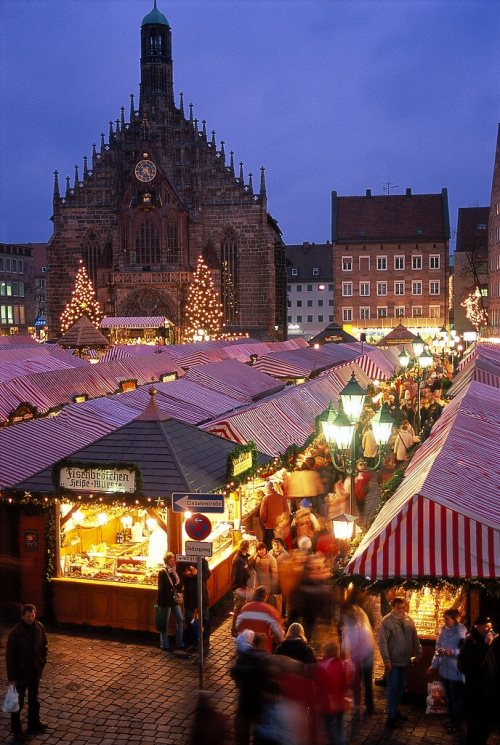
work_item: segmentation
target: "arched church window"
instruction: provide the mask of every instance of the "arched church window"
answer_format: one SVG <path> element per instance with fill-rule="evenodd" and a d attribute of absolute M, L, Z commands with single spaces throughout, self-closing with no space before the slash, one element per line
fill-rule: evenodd
<path fill-rule="evenodd" d="M 155 223 L 150 218 L 146 218 L 139 226 L 136 236 L 136 264 L 155 264 L 160 262 L 159 235 Z"/>
<path fill-rule="evenodd" d="M 178 239 L 178 229 L 176 220 L 173 218 L 169 218 L 166 227 L 166 257 L 168 263 L 180 263 L 180 253 Z"/>
<path fill-rule="evenodd" d="M 237 300 L 238 286 L 238 242 L 236 233 L 232 228 L 228 228 L 223 231 L 221 239 L 221 264 L 222 268 L 221 281 L 221 294 L 222 298 L 224 323 L 233 325 L 238 323 L 238 304 Z"/>
<path fill-rule="evenodd" d="M 94 232 L 90 232 L 86 237 L 84 241 L 82 255 L 83 253 L 83 259 L 89 276 L 95 288 L 97 288 L 97 270 L 100 257 L 100 246 L 98 238 Z"/>

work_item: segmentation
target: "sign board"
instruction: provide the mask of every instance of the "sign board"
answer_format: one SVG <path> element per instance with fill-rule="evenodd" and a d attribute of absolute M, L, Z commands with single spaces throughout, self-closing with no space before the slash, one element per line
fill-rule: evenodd
<path fill-rule="evenodd" d="M 173 512 L 195 511 L 205 513 L 224 513 L 224 496 L 220 494 L 179 493 L 173 493 L 172 498 L 172 506 Z"/>
<path fill-rule="evenodd" d="M 184 526 L 187 534 L 191 539 L 201 541 L 205 540 L 210 535 L 212 528 L 209 518 L 201 514 L 197 513 L 186 520 Z"/>
<path fill-rule="evenodd" d="M 253 463 L 252 458 L 252 452 L 243 452 L 238 455 L 231 457 L 233 466 L 233 476 L 237 476 L 252 468 Z"/>
<path fill-rule="evenodd" d="M 185 544 L 185 549 L 187 557 L 191 559 L 199 556 L 208 558 L 212 556 L 212 542 L 186 541 Z"/>
<path fill-rule="evenodd" d="M 60 486 L 69 490 L 94 492 L 96 491 L 109 492 L 135 493 L 135 475 L 134 471 L 123 469 L 93 468 L 64 467 L 60 471 Z"/>
<path fill-rule="evenodd" d="M 26 529 L 25 532 L 24 545 L 25 543 L 25 550 L 28 551 L 38 552 L 38 530 L 34 530 Z"/>
<path fill-rule="evenodd" d="M 343 339 L 342 335 L 334 334 L 328 334 L 330 335 L 325 335 L 323 340 L 325 343 L 332 342 L 336 343 L 341 341 L 342 343 Z"/>

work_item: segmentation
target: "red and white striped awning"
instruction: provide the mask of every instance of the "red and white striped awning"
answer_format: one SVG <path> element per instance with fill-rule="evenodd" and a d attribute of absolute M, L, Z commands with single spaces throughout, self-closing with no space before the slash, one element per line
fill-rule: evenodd
<path fill-rule="evenodd" d="M 261 357 L 256 364 L 256 368 L 276 378 L 306 378 L 312 373 L 330 369 L 341 363 L 351 361 L 360 355 L 357 352 L 342 344 L 326 344 L 317 349 L 311 347 L 267 354 Z"/>
<path fill-rule="evenodd" d="M 163 316 L 147 317 L 110 317 L 104 316 L 100 323 L 100 327 L 104 329 L 116 328 L 131 329 L 141 329 L 158 328 L 166 325 L 173 325 L 169 319 Z"/>
<path fill-rule="evenodd" d="M 189 368 L 185 378 L 213 391 L 217 391 L 245 403 L 273 394 L 283 389 L 285 384 L 268 375 L 264 374 L 254 366 L 250 367 L 234 359 L 228 359 L 223 361 Z M 179 364 L 183 365 L 185 361 L 181 360 Z"/>
<path fill-rule="evenodd" d="M 360 574 L 373 580 L 378 579 L 436 576 L 462 578 L 485 577 L 500 578 L 500 390 L 472 381 L 466 391 L 447 407 L 427 440 L 413 459 L 398 490 L 383 508 L 357 549 L 346 570 L 350 574 Z"/>

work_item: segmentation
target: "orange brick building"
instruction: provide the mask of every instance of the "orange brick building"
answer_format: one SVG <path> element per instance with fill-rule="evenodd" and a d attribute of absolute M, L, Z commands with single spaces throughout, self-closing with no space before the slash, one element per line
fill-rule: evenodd
<path fill-rule="evenodd" d="M 441 327 L 448 324 L 449 238 L 450 234 L 447 190 L 443 189 L 441 194 L 414 195 L 408 188 L 405 195 L 373 196 L 368 189 L 365 196 L 339 197 L 336 191 L 332 191 L 332 231 L 334 282 L 334 320 L 354 333 L 362 331 L 381 336 L 401 322 L 411 328 L 427 329 L 427 333 L 434 333 Z"/>
<path fill-rule="evenodd" d="M 75 170 L 74 181 L 68 177 L 63 190 L 55 173 L 53 208 L 54 232 L 48 245 L 49 324 L 51 336 L 59 332 L 59 317 L 69 299 L 81 257 L 97 288 L 98 298 L 106 316 L 167 316 L 175 325 L 177 334 L 182 327 L 186 293 L 199 253 L 203 254 L 211 270 L 223 304 L 225 325 L 238 328 L 259 328 L 279 338 L 286 338 L 286 280 L 284 247 L 277 223 L 268 215 L 265 179 L 263 167 L 254 192 L 251 173 L 245 183 L 242 163 L 236 172 L 232 151 L 227 158 L 223 142 L 217 146 L 214 132 L 207 134 L 206 122 L 196 119 L 191 105 L 186 117 L 181 93 L 179 105 L 174 102 L 171 27 L 156 5 L 143 20 L 141 28 L 141 82 L 139 106 L 135 105 L 133 95 L 127 122 L 124 107 L 115 123 L 110 122 L 108 136 L 101 135 L 100 145 L 94 145 L 91 159 L 84 158 L 83 171 Z"/>

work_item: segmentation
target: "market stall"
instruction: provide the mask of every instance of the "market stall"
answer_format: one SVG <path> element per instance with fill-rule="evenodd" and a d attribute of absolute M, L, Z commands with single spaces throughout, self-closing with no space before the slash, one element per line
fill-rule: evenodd
<path fill-rule="evenodd" d="M 402 484 L 384 506 L 351 558 L 346 570 L 361 585 L 393 593 L 404 591 L 419 634 L 428 650 L 420 667 L 422 672 L 433 651 L 436 634 L 442 624 L 442 614 L 445 607 L 457 607 L 469 624 L 478 611 L 478 594 L 469 590 L 497 588 L 500 575 L 500 474 L 498 470 L 500 442 L 500 390 L 473 381 L 461 397 L 449 405 L 408 467 Z M 415 685 L 422 683 L 423 673 L 420 677 L 414 672 Z"/>
<path fill-rule="evenodd" d="M 115 344 L 138 344 L 136 343 L 159 345 L 174 343 L 174 336 L 175 328 L 173 323 L 167 318 L 163 316 L 135 317 L 112 317 L 106 316 L 101 320 L 100 327 L 104 333 L 108 335 L 111 342 Z"/>
<path fill-rule="evenodd" d="M 163 565 L 163 555 L 168 550 L 176 554 L 184 552 L 186 536 L 183 524 L 187 514 L 172 511 L 172 492 L 186 493 L 222 491 L 225 495 L 225 512 L 211 516 L 213 553 L 209 563 L 212 573 L 209 583 L 210 603 L 215 602 L 230 589 L 231 558 L 234 552 L 233 539 L 239 539 L 241 524 L 241 498 L 233 478 L 254 470 L 257 462 L 270 460 L 252 449 L 249 460 L 235 454 L 236 462 L 231 470 L 232 486 L 228 487 L 228 458 L 234 450 L 234 444 L 191 426 L 170 418 L 160 410 L 155 400 L 156 390 L 150 389 L 151 400 L 143 412 L 132 421 L 17 485 L 18 492 L 53 502 L 55 510 L 53 572 L 50 582 L 56 618 L 61 621 L 153 630 L 158 569 Z"/>

